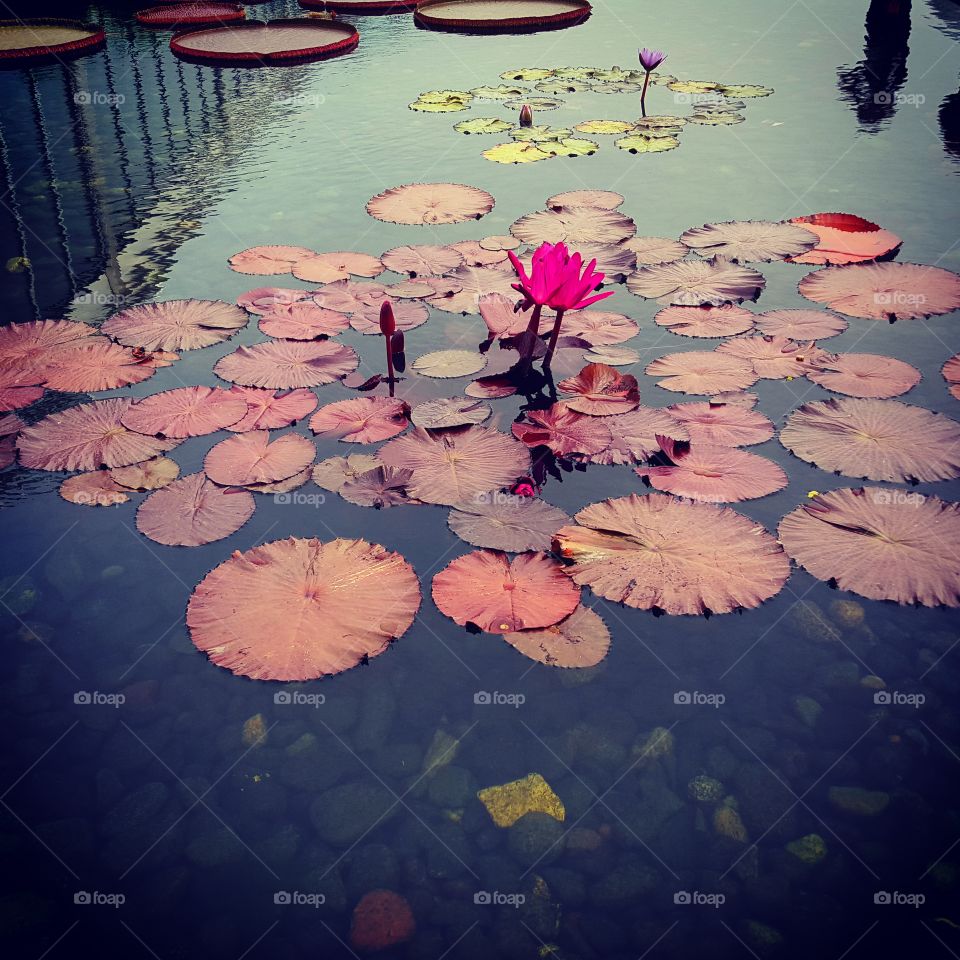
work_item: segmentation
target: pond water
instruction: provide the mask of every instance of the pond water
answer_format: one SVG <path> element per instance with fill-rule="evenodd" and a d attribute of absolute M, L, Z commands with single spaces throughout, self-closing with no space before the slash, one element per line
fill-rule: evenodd
<path fill-rule="evenodd" d="M 0 592 L 4 653 L 0 843 L 5 855 L 0 912 L 11 956 L 348 957 L 353 907 L 370 890 L 393 889 L 411 904 L 417 933 L 382 955 L 408 958 L 853 957 L 954 955 L 960 949 L 958 751 L 958 616 L 949 610 L 893 606 L 835 590 L 796 567 L 782 592 L 756 610 L 707 618 L 656 616 L 582 593 L 613 635 L 608 658 L 590 671 L 559 670 L 529 661 L 495 635 L 469 632 L 442 615 L 429 598 L 431 577 L 471 548 L 449 531 L 443 506 L 365 509 L 308 484 L 297 499 L 258 495 L 254 517 L 233 536 L 198 548 L 165 547 L 138 534 L 133 503 L 89 510 L 57 496 L 62 474 L 13 468 L 0 473 L 3 531 Z M 672 237 L 697 224 L 844 211 L 875 221 L 905 239 L 899 260 L 960 270 L 957 224 L 959 6 L 946 0 L 897 4 L 899 15 L 865 4 L 598 0 L 586 24 L 542 34 L 487 37 L 419 31 L 409 15 L 356 18 L 363 39 L 354 53 L 326 62 L 260 71 L 191 66 L 172 57 L 164 33 L 136 26 L 132 8 L 88 8 L 109 34 L 105 50 L 68 63 L 2 73 L 3 261 L 4 322 L 61 317 L 98 323 L 125 305 L 171 298 L 235 299 L 250 288 L 276 281 L 231 272 L 226 259 L 251 245 L 282 244 L 377 254 L 405 243 L 448 243 L 500 234 L 556 192 L 585 188 L 619 190 L 640 234 Z M 411 629 L 381 657 L 338 676 L 290 687 L 233 676 L 193 648 L 183 617 L 193 586 L 234 551 L 290 536 L 362 538 L 403 554 L 418 574 L 425 599 Z M 669 71 L 685 78 L 770 86 L 775 94 L 747 102 L 743 124 L 685 129 L 679 150 L 637 157 L 604 142 L 596 155 L 517 166 L 491 163 L 480 152 L 501 138 L 457 135 L 450 126 L 465 117 L 510 115 L 495 102 L 456 115 L 409 111 L 419 92 L 494 84 L 512 67 L 580 65 L 632 67 L 638 45 L 667 49 Z M 924 374 L 905 401 L 960 418 L 939 369 L 960 347 L 955 314 L 890 325 L 857 319 L 828 348 L 901 357 Z M 490 191 L 497 204 L 483 220 L 439 227 L 396 226 L 367 216 L 365 201 L 390 186 L 417 181 L 462 182 Z M 651 322 L 658 306 L 619 287 L 603 307 L 638 320 L 636 375 L 645 405 L 682 401 L 642 371 L 657 356 L 718 344 L 676 336 Z M 775 439 L 751 448 L 787 471 L 785 490 L 735 507 L 770 530 L 811 493 L 852 484 L 789 455 Z M 563 824 L 542 814 L 507 830 L 494 824 L 476 792 L 539 773 L 565 805 Z M 630 468 L 594 467 L 548 479 L 542 497 L 572 515 L 587 504 L 644 490 Z M 180 385 L 220 384 L 211 366 L 238 346 L 265 340 L 253 321 L 228 342 L 188 353 L 141 385 L 96 395 L 140 397 Z M 406 334 L 407 357 L 479 342 L 479 317 L 431 311 L 430 322 Z M 637 116 L 637 94 L 576 93 L 538 123 Z M 798 404 L 831 395 L 802 378 L 758 381 L 759 408 L 779 426 Z M 757 310 L 811 306 L 795 289 L 808 268 L 772 262 Z M 408 374 L 397 393 L 415 402 L 452 393 L 449 383 Z M 224 433 L 187 440 L 171 454 L 188 475 Z M 360 352 L 362 372 L 379 370 L 381 341 L 349 330 L 338 338 Z M 28 423 L 91 397 L 51 393 L 21 414 Z M 317 459 L 373 449 L 317 439 Z M 675 112 L 673 92 L 653 86 L 647 112 Z M 913 490 L 955 500 L 960 483 L 940 480 Z M 498 428 L 509 430 L 518 402 L 493 400 Z M 298 6 L 279 2 L 256 4 L 257 16 L 297 15 Z M 318 390 L 322 404 L 359 395 L 336 382 Z"/>

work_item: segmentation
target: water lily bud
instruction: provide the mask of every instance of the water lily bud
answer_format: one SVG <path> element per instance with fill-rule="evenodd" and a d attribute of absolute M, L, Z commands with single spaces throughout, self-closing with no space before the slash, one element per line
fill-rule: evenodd
<path fill-rule="evenodd" d="M 384 336 L 389 337 L 393 334 L 396 329 L 396 324 L 392 306 L 389 300 L 384 300 L 381 306 L 379 322 L 381 331 Z"/>
<path fill-rule="evenodd" d="M 531 108 L 528 104 L 524 104 L 520 110 L 519 123 L 521 128 L 533 126 L 533 113 Z"/>

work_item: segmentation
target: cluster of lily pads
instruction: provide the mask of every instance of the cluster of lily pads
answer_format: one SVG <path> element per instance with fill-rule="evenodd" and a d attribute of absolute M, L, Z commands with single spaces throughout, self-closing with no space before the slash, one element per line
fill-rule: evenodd
<path fill-rule="evenodd" d="M 510 140 L 485 150 L 482 156 L 497 163 L 528 163 L 560 156 L 573 157 L 591 155 L 601 148 L 590 136 L 618 136 L 615 146 L 632 154 L 664 152 L 680 145 L 679 135 L 687 123 L 709 126 L 731 125 L 744 121 L 745 99 L 769 96 L 775 91 L 764 86 L 724 84 L 712 81 L 680 80 L 675 76 L 651 71 L 650 84 L 672 90 L 675 103 L 688 102 L 693 108 L 687 115 L 659 114 L 632 119 L 589 119 L 567 127 L 538 124 L 525 125 L 500 117 L 477 117 L 454 123 L 454 130 L 465 135 L 509 134 Z M 586 92 L 604 94 L 635 94 L 639 98 L 646 72 L 642 70 L 624 70 L 616 66 L 609 68 L 595 67 L 521 68 L 500 73 L 500 85 L 476 87 L 470 90 L 436 90 L 423 92 L 408 106 L 414 111 L 430 113 L 462 112 L 479 103 L 496 103 L 515 114 L 526 106 L 535 114 L 560 108 L 567 97 Z"/>
<path fill-rule="evenodd" d="M 778 433 L 781 444 L 802 459 L 850 478 L 906 484 L 960 477 L 960 423 L 895 399 L 918 383 L 919 371 L 892 356 L 832 353 L 817 344 L 845 330 L 847 317 L 889 321 L 935 316 L 960 308 L 960 276 L 941 268 L 892 261 L 901 238 L 851 214 L 817 214 L 787 222 L 741 221 L 692 227 L 678 238 L 640 237 L 612 191 L 580 190 L 549 197 L 544 209 L 518 217 L 505 237 L 397 247 L 380 255 L 273 245 L 249 248 L 229 259 L 237 273 L 298 278 L 314 286 L 256 287 L 231 304 L 215 301 L 168 301 L 127 308 L 96 327 L 59 319 L 19 324 L 0 330 L 0 410 L 27 409 L 46 391 L 96 393 L 140 383 L 190 350 L 225 342 L 255 318 L 266 339 L 220 357 L 213 370 L 230 387 L 185 386 L 136 399 L 118 396 L 84 402 L 26 424 L 13 414 L 0 419 L 0 454 L 28 469 L 73 472 L 60 486 L 63 499 L 88 506 L 116 506 L 142 496 L 135 521 L 142 535 L 170 547 L 207 544 L 234 534 L 254 515 L 257 495 L 285 496 L 311 482 L 359 507 L 445 507 L 451 531 L 478 550 L 454 560 L 432 580 L 433 602 L 456 623 L 502 636 L 520 652 L 550 666 L 588 667 L 606 656 L 610 636 L 600 617 L 580 604 L 583 585 L 607 600 L 667 614 L 723 613 L 757 606 L 783 589 L 793 559 L 815 576 L 870 598 L 929 605 L 960 605 L 960 507 L 933 496 L 908 501 L 898 488 L 852 487 L 807 497 L 781 521 L 777 537 L 726 505 L 783 490 L 788 478 L 774 461 L 742 449 L 778 435 L 748 389 L 759 379 L 806 378 L 838 395 L 798 406 Z M 421 603 L 419 579 L 403 557 L 375 543 L 292 537 L 235 554 L 208 574 L 192 594 L 187 618 L 193 640 L 217 664 L 250 678 L 301 680 L 337 673 L 377 655 L 411 626 Z M 550 284 L 537 284 L 544 253 L 562 243 L 597 264 L 589 285 L 625 283 L 629 292 L 661 303 L 653 323 L 683 337 L 726 338 L 713 349 L 666 353 L 645 367 L 664 389 L 693 396 L 661 408 L 642 406 L 637 378 L 618 369 L 640 359 L 626 344 L 641 328 L 627 315 L 589 308 L 550 313 Z M 480 219 L 494 207 L 490 193 L 462 184 L 407 184 L 370 198 L 368 214 L 391 223 L 440 225 Z M 362 371 L 359 353 L 336 338 L 346 330 L 388 339 L 388 358 L 401 335 L 429 322 L 431 311 L 478 316 L 477 346 L 435 351 L 416 357 L 403 378 L 382 369 L 379 348 Z M 540 497 L 553 476 L 601 468 L 631 468 L 642 491 L 589 505 L 572 518 Z M 799 281 L 800 293 L 833 309 L 748 311 L 766 284 L 752 264 L 775 260 L 820 266 Z M 169 454 L 187 437 L 229 434 L 210 447 L 200 472 L 183 477 Z M 529 308 L 538 302 L 544 313 L 533 339 L 551 333 L 557 379 L 530 366 Z M 285 429 L 306 418 L 314 437 L 380 448 L 321 460 L 310 438 Z M 509 433 L 492 427 L 492 402 L 522 396 Z M 431 397 L 425 383 L 477 376 L 457 396 Z M 361 392 L 320 406 L 315 388 L 333 384 Z M 945 363 L 944 376 L 956 396 L 960 356 Z"/>

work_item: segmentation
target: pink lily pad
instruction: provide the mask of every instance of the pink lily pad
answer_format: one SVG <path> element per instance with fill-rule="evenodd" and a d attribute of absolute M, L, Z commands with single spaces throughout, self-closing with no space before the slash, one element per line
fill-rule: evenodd
<path fill-rule="evenodd" d="M 331 383 L 356 369 L 359 362 L 357 355 L 350 347 L 331 341 L 302 342 L 282 340 L 241 347 L 220 359 L 214 367 L 214 372 L 223 379 L 240 385 L 274 389 L 313 387 Z"/>
<path fill-rule="evenodd" d="M 564 403 L 558 402 L 546 410 L 530 410 L 525 413 L 525 420 L 513 423 L 512 430 L 515 436 L 528 447 L 547 446 L 556 456 L 568 456 L 573 455 L 592 456 L 600 453 L 609 447 L 613 439 L 610 428 L 605 424 L 605 418 L 597 418 L 576 412 Z"/>
<path fill-rule="evenodd" d="M 249 248 L 229 258 L 229 265 L 236 272 L 247 274 L 274 275 L 289 274 L 294 263 L 312 255 L 314 251 L 304 247 L 272 245 Z"/>
<path fill-rule="evenodd" d="M 675 404 L 667 408 L 670 414 L 687 429 L 690 440 L 695 444 L 713 444 L 727 446 L 743 446 L 761 443 L 773 437 L 775 433 L 774 425 L 767 417 L 751 408 L 749 404 L 734 402 L 718 402 L 712 399 L 708 402 L 695 402 Z"/>
<path fill-rule="evenodd" d="M 225 428 L 231 432 L 245 432 L 253 430 L 263 430 L 278 429 L 292 425 L 312 412 L 318 404 L 317 396 L 310 390 L 302 388 L 283 393 L 261 388 L 233 386 L 229 392 L 240 397 L 247 403 L 247 412 L 242 419 Z"/>
<path fill-rule="evenodd" d="M 890 398 L 906 393 L 920 382 L 921 376 L 920 371 L 904 361 L 881 355 L 852 353 L 832 355 L 815 360 L 806 372 L 807 379 L 827 389 L 849 396 L 867 398 Z"/>
<path fill-rule="evenodd" d="M 304 300 L 285 306 L 279 306 L 270 312 L 262 315 L 258 325 L 262 333 L 275 338 L 306 341 L 338 335 L 349 327 L 349 320 L 344 314 L 321 307 L 311 300 Z"/>
<path fill-rule="evenodd" d="M 310 440 L 298 434 L 292 433 L 284 434 L 271 442 L 269 431 L 258 430 L 236 435 L 218 443 L 209 450 L 204 460 L 204 471 L 211 480 L 225 486 L 243 486 L 278 482 L 287 479 L 309 467 L 315 459 L 316 449 Z"/>
<path fill-rule="evenodd" d="M 403 432 L 409 424 L 409 408 L 405 402 L 398 399 L 382 397 L 358 397 L 329 404 L 320 408 L 310 420 L 310 428 L 316 435 L 326 438 L 333 438 L 352 443 L 373 443 L 389 439 Z"/>
<path fill-rule="evenodd" d="M 201 348 L 225 341 L 248 323 L 249 318 L 244 310 L 234 304 L 212 300 L 171 300 L 138 305 L 119 312 L 105 321 L 101 328 L 102 332 L 126 345 L 150 351 L 177 351 Z"/>
<path fill-rule="evenodd" d="M 148 436 L 160 436 L 179 439 L 210 434 L 240 421 L 247 412 L 246 400 L 227 390 L 202 386 L 176 388 L 149 396 L 132 404 L 122 417 L 122 423 L 126 428 Z"/>
<path fill-rule="evenodd" d="M 689 351 L 684 353 L 669 354 L 650 363 L 645 371 L 648 375 L 664 377 L 658 385 L 664 389 L 680 392 L 709 395 L 719 392 L 744 389 L 756 382 L 757 377 L 752 364 L 745 360 L 711 351 Z"/>
<path fill-rule="evenodd" d="M 753 328 L 756 315 L 742 307 L 731 304 L 725 304 L 720 306 L 669 306 L 659 311 L 654 318 L 655 323 L 679 335 L 693 337 L 725 337 L 745 333 Z"/>

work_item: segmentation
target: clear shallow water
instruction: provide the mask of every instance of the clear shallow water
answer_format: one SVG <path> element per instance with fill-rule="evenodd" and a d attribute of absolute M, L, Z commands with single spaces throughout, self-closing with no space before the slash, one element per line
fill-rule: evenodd
<path fill-rule="evenodd" d="M 744 616 L 660 619 L 584 595 L 614 633 L 610 657 L 583 682 L 525 660 L 496 637 L 464 633 L 425 601 L 415 624 L 394 648 L 365 668 L 299 688 L 326 698 L 321 706 L 274 704 L 275 685 L 244 681 L 214 667 L 192 648 L 182 618 L 192 586 L 234 550 L 291 535 L 362 537 L 402 552 L 427 588 L 434 573 L 469 548 L 448 531 L 443 508 L 364 510 L 331 496 L 319 507 L 258 500 L 255 517 L 233 537 L 198 549 L 166 549 L 137 535 L 131 507 L 87 511 L 56 496 L 57 477 L 12 470 L 0 475 L 4 529 L 5 651 L 2 847 L 8 856 L 1 915 L 19 957 L 94 950 L 174 956 L 345 956 L 350 912 L 363 892 L 389 886 L 411 901 L 419 932 L 395 957 L 534 957 L 548 944 L 570 957 L 880 955 L 900 945 L 931 957 L 957 950 L 956 911 L 957 615 L 863 602 L 865 621 L 830 635 L 799 601 L 816 604 L 833 623 L 832 601 L 852 599 L 796 570 L 779 597 Z M 230 272 L 225 258 L 254 243 L 282 243 L 379 253 L 397 244 L 468 239 L 501 232 L 556 191 L 595 186 L 620 190 L 641 234 L 670 236 L 699 223 L 842 210 L 873 219 L 905 238 L 901 259 L 957 269 L 955 163 L 940 123 L 955 87 L 956 6 L 914 4 L 909 34 L 863 41 L 865 5 L 738 3 L 733 11 L 697 3 L 600 3 L 585 26 L 527 37 L 463 37 L 417 31 L 407 17 L 362 18 L 359 50 L 332 62 L 268 72 L 203 69 L 175 62 L 160 34 L 133 27 L 128 13 L 102 11 L 111 38 L 106 53 L 27 73 L 2 74 L 5 192 L 4 257 L 27 256 L 32 269 L 3 275 L 5 319 L 108 317 L 118 303 L 181 297 L 234 298 L 260 281 Z M 671 71 L 686 78 L 772 85 L 776 95 L 749 103 L 743 125 L 686 130 L 676 152 L 632 158 L 604 142 L 597 156 L 518 167 L 497 167 L 478 155 L 499 138 L 460 137 L 449 128 L 467 115 L 505 115 L 495 103 L 463 114 L 421 115 L 405 109 L 421 90 L 493 84 L 508 67 L 574 64 L 630 66 L 636 45 L 667 48 Z M 938 370 L 960 346 L 952 316 L 887 326 L 857 320 L 828 346 L 903 357 L 925 375 L 905 400 L 960 417 Z M 493 826 L 473 792 L 539 771 L 566 804 L 567 846 L 531 868 L 519 839 Z M 435 178 L 487 188 L 498 204 L 483 221 L 432 230 L 382 224 L 363 213 L 367 198 L 393 184 Z M 792 458 L 773 440 L 752 450 L 780 462 L 792 481 L 782 493 L 737 507 L 770 529 L 809 492 L 850 485 Z M 640 321 L 638 378 L 645 404 L 676 402 L 641 371 L 655 355 L 715 345 L 673 336 L 652 325 L 655 306 L 620 289 L 608 304 Z M 596 468 L 548 483 L 543 497 L 568 511 L 638 489 L 631 471 Z M 238 344 L 262 340 L 253 323 L 230 343 L 189 354 L 128 394 L 139 396 L 187 383 L 215 383 L 211 364 Z M 407 337 L 408 357 L 476 339 L 477 318 L 438 313 Z M 717 834 L 713 804 L 691 800 L 687 782 L 706 773 L 735 798 L 751 845 Z M 635 97 L 580 94 L 542 119 L 553 124 L 635 114 Z M 759 382 L 760 408 L 779 424 L 798 403 L 829 395 L 807 382 Z M 760 309 L 807 305 L 794 288 L 804 270 L 772 263 Z M 890 805 L 875 817 L 838 810 L 828 790 L 839 785 L 886 792 Z M 461 743 L 447 771 L 417 782 L 424 758 L 438 729 Z M 871 673 L 924 705 L 880 707 L 859 680 Z M 658 727 L 671 731 L 670 755 L 638 764 L 634 749 Z M 784 845 L 815 832 L 828 848 L 819 865 L 807 866 Z M 173 452 L 184 474 L 197 470 L 214 438 L 196 438 Z M 252 748 L 242 742 L 243 722 L 261 712 L 268 742 Z M 76 692 L 125 693 L 123 707 L 73 703 Z M 122 907 L 73 904 L 76 891 L 124 895 Z M 323 907 L 274 903 L 278 890 L 325 896 Z M 521 707 L 475 704 L 478 691 L 523 695 Z M 474 903 L 482 891 L 527 897 L 522 908 Z M 873 904 L 878 891 L 924 895 L 924 905 Z M 678 691 L 724 695 L 722 706 L 674 703 Z M 724 896 L 723 906 L 674 903 L 681 891 Z M 417 398 L 450 392 L 444 383 L 408 380 Z M 898 85 L 896 110 L 874 110 L 889 78 Z M 938 482 L 918 489 L 955 500 L 958 484 Z M 655 88 L 648 107 L 670 113 L 671 94 Z M 324 404 L 352 394 L 336 384 L 319 391 Z M 343 445 L 319 440 L 318 459 L 344 453 Z M 509 400 L 494 404 L 506 429 L 516 409 Z M 351 331 L 341 338 L 367 355 L 372 347 Z M 295 8 L 266 3 L 254 9 L 277 15 Z M 356 783 L 361 794 L 324 792 Z"/>

